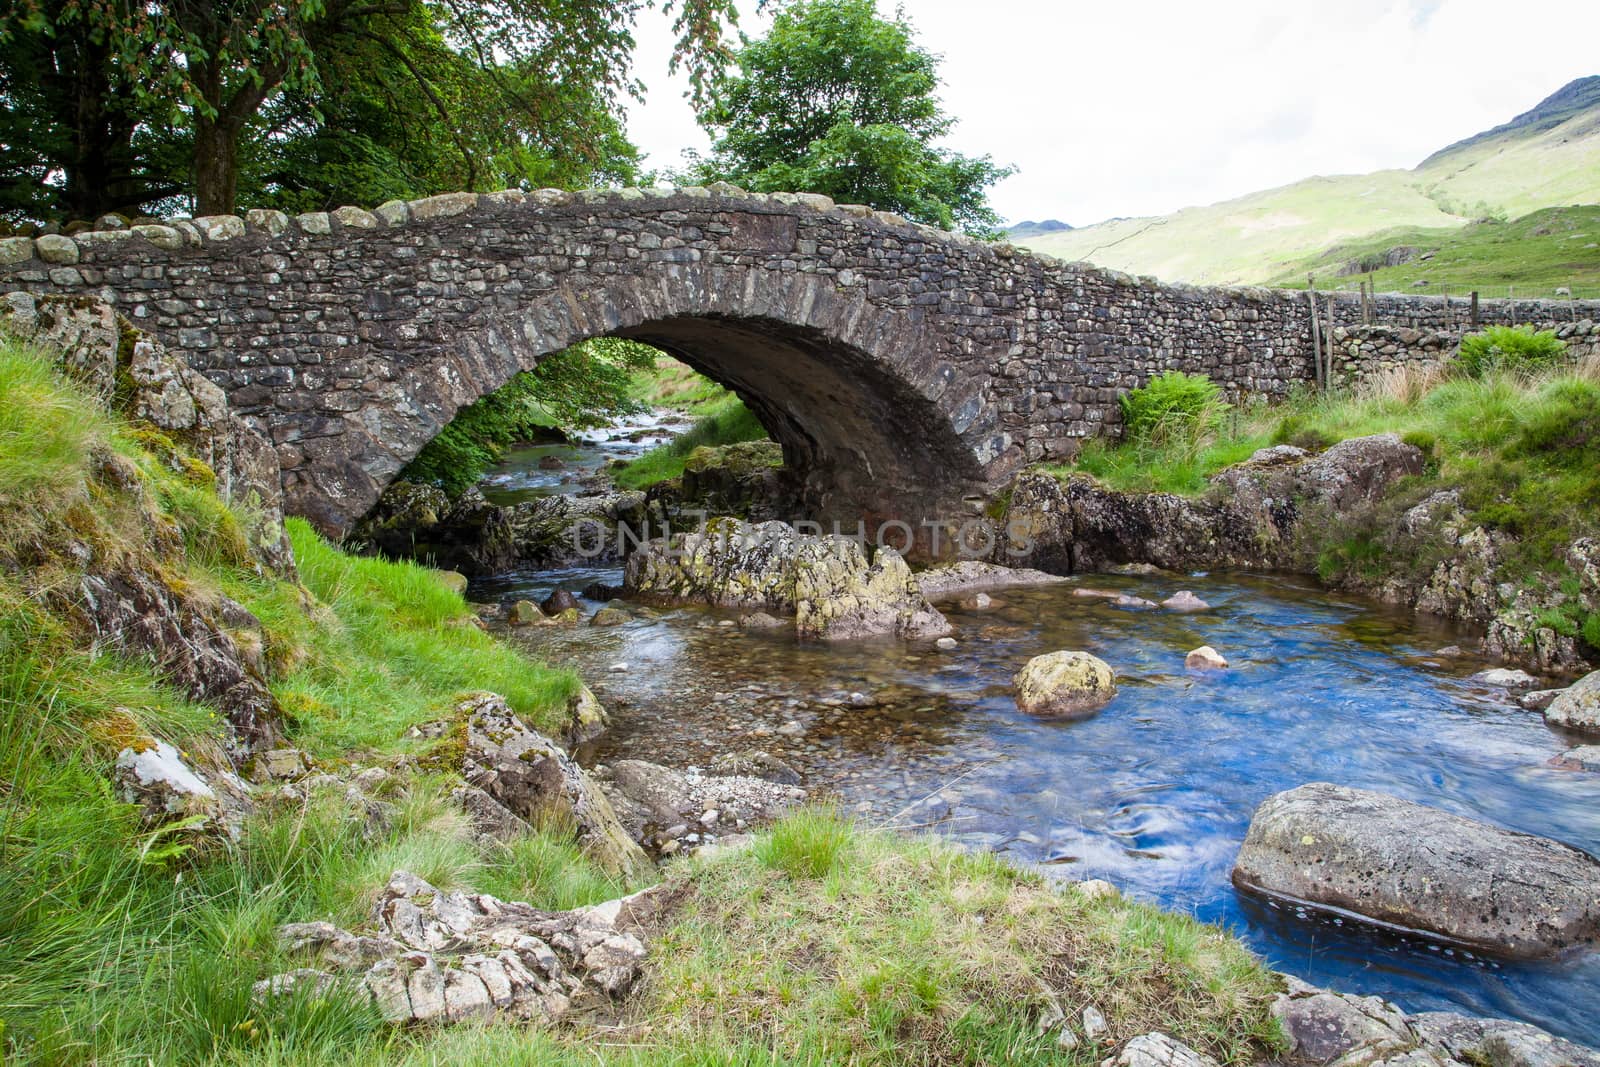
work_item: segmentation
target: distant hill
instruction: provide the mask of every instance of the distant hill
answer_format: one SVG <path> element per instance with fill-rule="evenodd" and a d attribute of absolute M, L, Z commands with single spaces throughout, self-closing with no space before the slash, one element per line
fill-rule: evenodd
<path fill-rule="evenodd" d="M 1051 219 L 1037 222 L 1025 221 L 1012 225 L 1005 230 L 1006 235 L 1014 241 L 1020 241 L 1024 239 L 1049 234 L 1071 231 L 1074 227 L 1058 220 Z"/>
<path fill-rule="evenodd" d="M 1169 280 L 1214 283 L 1259 283 L 1293 276 L 1308 265 L 1338 245 L 1350 245 L 1387 231 L 1452 231 L 1481 218 L 1515 219 L 1548 207 L 1600 203 L 1600 76 L 1575 80 L 1512 121 L 1439 150 L 1413 169 L 1313 178 L 1212 205 L 1187 208 L 1166 216 L 1120 219 L 1068 231 L 1016 237 L 1017 242 L 1064 259 L 1088 261 L 1137 274 L 1150 274 Z"/>

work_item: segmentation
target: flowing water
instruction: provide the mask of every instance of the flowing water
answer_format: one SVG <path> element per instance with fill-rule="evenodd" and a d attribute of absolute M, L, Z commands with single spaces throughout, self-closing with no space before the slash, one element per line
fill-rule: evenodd
<path fill-rule="evenodd" d="M 925 642 L 798 643 L 789 632 L 746 632 L 729 625 L 736 613 L 696 607 L 643 612 L 622 627 L 515 630 L 535 655 L 580 669 L 612 712 L 612 728 L 585 760 L 639 757 L 681 766 L 704 763 L 725 751 L 764 749 L 798 768 L 812 794 L 831 795 L 867 823 L 929 829 L 1071 879 L 1106 877 L 1126 892 L 1231 927 L 1276 967 L 1336 989 L 1387 996 L 1411 1011 L 1442 1009 L 1524 1019 L 1585 1043 L 1600 1046 L 1600 953 L 1545 963 L 1508 963 L 1263 903 L 1234 892 L 1228 873 L 1255 806 L 1271 794 L 1315 779 L 1375 789 L 1600 852 L 1600 775 L 1559 769 L 1550 762 L 1570 744 L 1506 697 L 1467 678 L 1482 663 L 1434 653 L 1469 636 L 1373 602 L 1327 592 L 1306 578 L 1255 574 L 1086 576 L 1073 582 L 1159 600 L 1182 587 L 1195 591 L 1212 609 L 1193 615 L 1124 608 L 1071 595 L 1071 585 L 998 591 L 990 610 L 965 611 L 943 604 L 960 644 L 949 652 Z M 1120 694 L 1085 722 L 1052 722 L 1024 715 L 1013 704 L 1009 679 L 1030 657 L 1060 648 L 1092 651 L 1118 670 Z M 617 569 L 501 575 L 475 584 L 470 595 L 490 602 L 620 579 Z M 1187 672 L 1183 653 L 1203 643 L 1217 647 L 1233 664 L 1226 672 Z"/>

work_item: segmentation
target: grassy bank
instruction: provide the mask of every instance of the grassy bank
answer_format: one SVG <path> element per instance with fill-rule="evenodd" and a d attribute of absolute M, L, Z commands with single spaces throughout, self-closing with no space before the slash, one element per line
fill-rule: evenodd
<path fill-rule="evenodd" d="M 274 936 L 282 922 L 322 920 L 359 928 L 389 874 L 402 867 L 443 888 L 465 887 L 561 909 L 623 893 L 562 837 L 539 831 L 501 845 L 482 841 L 448 797 L 459 778 L 427 768 L 437 742 L 410 739 L 410 726 L 447 716 L 463 689 L 507 692 L 530 721 L 554 729 L 577 679 L 528 660 L 475 627 L 462 600 L 423 567 L 347 556 L 299 522 L 290 524 L 300 580 L 277 578 L 253 565 L 240 516 L 217 499 L 198 464 L 149 447 L 153 434 L 112 416 L 33 353 L 0 345 L 0 908 L 0 1059 L 58 1064 L 441 1064 L 1096 1063 L 1115 1043 L 1158 1028 L 1232 1063 L 1257 1057 L 1273 1040 L 1266 1007 L 1274 979 L 1228 934 L 1139 905 L 1064 891 L 992 859 L 859 829 L 827 810 L 800 811 L 741 853 L 677 864 L 668 874 L 676 905 L 656 935 L 645 980 L 616 1021 L 551 1031 L 508 1024 L 402 1030 L 385 1025 L 371 1006 L 346 994 L 253 1001 L 251 984 L 293 966 Z M 117 751 L 161 738 L 213 773 L 224 764 L 225 728 L 216 709 L 172 691 L 151 661 L 95 653 L 52 591 L 75 589 L 86 561 L 148 570 L 195 604 L 227 592 L 259 617 L 262 670 L 285 715 L 286 742 L 306 749 L 323 771 L 363 764 L 395 768 L 364 802 L 351 800 L 342 781 L 300 795 L 261 788 L 237 839 L 199 832 L 185 820 L 152 827 L 110 785 Z M 1038 1021 L 1075 1017 L 1093 1003 L 1109 1020 L 1107 1038 L 1066 1052 Z M 118 478 L 106 477 L 108 454 L 127 461 Z"/>
<path fill-rule="evenodd" d="M 1199 433 L 1159 434 L 1127 442 L 1089 441 L 1075 464 L 1056 469 L 1058 474 L 1089 473 L 1113 489 L 1194 495 L 1206 491 L 1209 476 L 1250 456 L 1257 449 L 1284 442 L 1317 450 L 1352 437 L 1393 431 L 1424 450 L 1430 459 L 1425 474 L 1400 485 L 1382 512 L 1357 529 L 1326 529 L 1321 565 L 1324 578 L 1379 578 L 1397 568 L 1431 568 L 1438 558 L 1429 546 L 1392 544 L 1383 527 L 1399 511 L 1440 490 L 1454 489 L 1469 523 L 1506 536 L 1507 575 L 1522 582 L 1559 581 L 1565 566 L 1562 555 L 1575 538 L 1600 535 L 1600 363 L 1592 361 L 1533 373 L 1491 372 L 1478 379 L 1453 371 L 1398 370 L 1360 390 L 1319 395 L 1303 394 L 1283 403 L 1222 410 L 1207 416 Z M 1600 649 L 1600 616 L 1552 616 L 1548 624 L 1569 637 L 1582 631 L 1589 644 Z"/>
<path fill-rule="evenodd" d="M 384 760 L 417 747 L 404 736 L 408 725 L 447 715 L 461 691 L 491 688 L 513 695 L 527 717 L 551 729 L 563 714 L 576 677 L 529 661 L 476 628 L 462 599 L 422 567 L 346 556 L 297 522 L 291 528 L 304 586 L 257 571 L 241 534 L 244 519 L 216 499 L 204 466 L 147 447 L 158 435 L 114 418 L 30 350 L 0 344 L 0 774 L 0 1038 L 7 1063 L 203 1063 L 256 1057 L 333 1062 L 350 1043 L 388 1045 L 395 1037 L 367 1007 L 340 1002 L 253 1004 L 249 986 L 286 966 L 273 937 L 278 923 L 325 918 L 352 924 L 363 920 L 373 893 L 397 866 L 413 869 L 441 885 L 466 885 L 559 908 L 619 892 L 566 841 L 543 835 L 485 850 L 448 798 L 449 779 L 420 774 L 394 795 L 392 816 L 377 824 L 336 790 L 304 805 L 260 799 L 237 843 L 195 836 L 182 824 L 150 830 L 111 787 L 111 766 L 119 749 L 165 739 L 202 764 L 220 764 L 226 736 L 219 712 L 164 685 L 152 662 L 88 651 L 83 633 L 50 594 L 75 588 L 82 561 L 142 569 L 198 604 L 225 590 L 262 619 L 269 685 L 284 707 L 288 740 L 335 769 L 352 759 Z M 135 477 L 120 485 L 96 474 L 111 454 Z"/>
<path fill-rule="evenodd" d="M 688 456 L 697 448 L 707 446 L 714 447 L 767 439 L 767 431 L 737 396 L 726 394 L 701 408 L 699 417 L 690 430 L 613 472 L 615 483 L 625 489 L 641 489 L 682 476 Z"/>
<path fill-rule="evenodd" d="M 635 373 L 629 394 L 644 407 L 671 409 L 696 416 L 707 415 L 732 395 L 726 388 L 673 357 L 660 354 L 649 366 Z"/>

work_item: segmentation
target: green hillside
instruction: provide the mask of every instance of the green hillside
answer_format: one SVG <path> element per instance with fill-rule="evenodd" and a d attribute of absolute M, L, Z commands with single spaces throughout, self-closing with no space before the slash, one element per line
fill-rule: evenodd
<path fill-rule="evenodd" d="M 1369 278 L 1378 292 L 1464 293 L 1476 287 L 1486 296 L 1504 296 L 1508 285 L 1519 295 L 1553 297 L 1561 287 L 1580 298 L 1600 297 L 1600 205 L 1546 208 L 1509 222 L 1488 219 L 1450 228 L 1401 228 L 1342 243 L 1301 261 L 1266 279 L 1272 285 L 1303 287 L 1308 274 L 1315 274 L 1319 288 L 1355 287 Z"/>
<path fill-rule="evenodd" d="M 1513 121 L 1439 151 L 1413 170 L 1313 178 L 1204 207 L 1187 208 L 1166 216 L 1114 220 L 1066 232 L 1021 238 L 1020 243 L 1055 256 L 1173 280 L 1209 283 L 1260 283 L 1302 272 L 1304 264 L 1338 245 L 1350 245 L 1392 231 L 1452 231 L 1481 218 L 1515 219 L 1547 207 L 1600 203 L 1600 76 L 1573 82 Z M 1486 266 L 1487 273 L 1470 280 L 1481 285 L 1516 283 Z M 1536 255 L 1552 259 L 1560 254 L 1553 248 Z"/>

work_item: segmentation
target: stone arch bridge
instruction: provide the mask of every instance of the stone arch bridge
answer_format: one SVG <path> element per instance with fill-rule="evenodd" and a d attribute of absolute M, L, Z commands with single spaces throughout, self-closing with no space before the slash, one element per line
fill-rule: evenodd
<path fill-rule="evenodd" d="M 816 518 L 957 518 L 978 507 L 1024 463 L 1070 458 L 1081 439 L 1117 422 L 1116 396 L 1167 367 L 1206 373 L 1236 394 L 1280 394 L 1313 376 L 1310 318 L 1304 293 L 1173 287 L 993 245 L 811 195 L 756 194 L 715 186 L 689 189 L 466 193 L 292 217 L 264 211 L 62 236 L 0 239 L 0 289 L 104 296 L 135 325 L 159 336 L 225 389 L 235 410 L 268 436 L 280 455 L 287 507 L 337 535 L 370 508 L 395 474 L 464 406 L 577 340 L 607 335 L 635 338 L 666 350 L 740 394 L 782 446 Z M 1392 311 L 1419 326 L 1437 325 L 1440 309 L 1414 300 Z"/>

